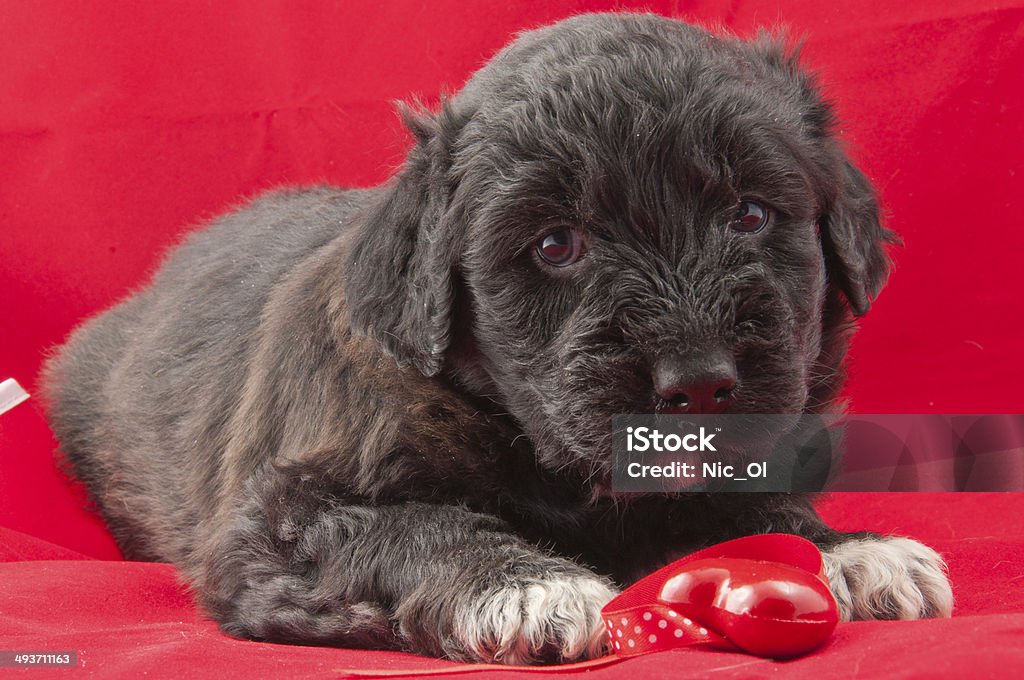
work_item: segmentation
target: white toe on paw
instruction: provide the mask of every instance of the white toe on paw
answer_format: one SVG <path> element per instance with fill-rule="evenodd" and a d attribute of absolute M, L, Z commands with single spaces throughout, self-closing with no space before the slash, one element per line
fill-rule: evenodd
<path fill-rule="evenodd" d="M 934 550 L 916 541 L 900 537 L 883 537 L 845 541 L 824 553 L 826 571 L 843 620 L 890 619 L 912 619 L 951 616 L 953 598 L 944 562 Z"/>
<path fill-rule="evenodd" d="M 616 594 L 605 581 L 594 577 L 566 576 L 545 580 L 513 581 L 507 585 L 487 591 L 460 608 L 455 626 L 455 636 L 467 655 L 477 660 L 513 664 L 525 664 L 541 661 L 572 661 L 600 656 L 607 653 L 608 641 L 600 610 Z"/>

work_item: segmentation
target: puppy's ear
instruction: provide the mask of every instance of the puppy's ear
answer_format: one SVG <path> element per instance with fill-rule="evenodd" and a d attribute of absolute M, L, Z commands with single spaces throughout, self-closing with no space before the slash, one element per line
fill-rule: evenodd
<path fill-rule="evenodd" d="M 843 159 L 840 173 L 838 191 L 832 203 L 821 217 L 820 225 L 822 244 L 831 283 L 842 290 L 855 314 L 861 316 L 867 312 L 873 299 L 879 294 L 889 275 L 890 263 L 885 248 L 887 243 L 898 244 L 899 240 L 895 234 L 882 226 L 879 205 L 873 188 L 865 176 L 850 161 Z"/>
<path fill-rule="evenodd" d="M 401 172 L 363 219 L 345 265 L 346 297 L 353 330 L 373 338 L 402 366 L 411 364 L 429 377 L 439 373 L 450 340 L 454 291 L 454 271 L 458 261 L 459 239 L 451 220 L 446 218 L 450 191 L 447 175 L 451 162 L 450 146 L 461 126 L 460 119 L 446 103 L 437 116 L 400 107 L 403 119 L 417 140 Z"/>

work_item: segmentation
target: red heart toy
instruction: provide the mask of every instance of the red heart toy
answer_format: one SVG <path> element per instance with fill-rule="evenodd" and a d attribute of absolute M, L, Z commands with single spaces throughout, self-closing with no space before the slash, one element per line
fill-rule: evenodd
<path fill-rule="evenodd" d="M 838 608 L 825 576 L 821 553 L 813 543 L 789 534 L 765 534 L 733 540 L 693 553 L 645 577 L 610 602 L 602 611 L 617 655 L 629 656 L 690 645 L 706 645 L 775 658 L 788 658 L 807 653 L 825 642 L 838 622 Z"/>

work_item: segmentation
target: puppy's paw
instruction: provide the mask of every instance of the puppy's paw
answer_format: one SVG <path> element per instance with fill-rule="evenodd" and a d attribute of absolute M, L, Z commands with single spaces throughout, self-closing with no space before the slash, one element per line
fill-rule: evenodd
<path fill-rule="evenodd" d="M 600 656 L 608 652 L 609 643 L 601 616 L 601 608 L 617 594 L 604 580 L 588 575 L 559 575 L 541 580 L 514 580 L 483 592 L 460 603 L 456 609 L 453 633 L 455 649 L 449 649 L 449 655 L 472 660 L 513 664 L 575 661 Z"/>
<path fill-rule="evenodd" d="M 953 597 L 943 560 L 934 550 L 916 541 L 900 537 L 878 537 L 846 541 L 824 552 L 826 571 L 834 594 L 838 602 L 842 620 L 895 619 L 912 619 L 951 616 Z"/>

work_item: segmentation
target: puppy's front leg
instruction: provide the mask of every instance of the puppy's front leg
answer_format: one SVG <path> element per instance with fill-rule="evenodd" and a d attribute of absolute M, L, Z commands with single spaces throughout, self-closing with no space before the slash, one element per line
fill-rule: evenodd
<path fill-rule="evenodd" d="M 838 603 L 842 620 L 895 619 L 912 619 L 951 616 L 953 597 L 943 560 L 934 550 L 919 542 L 908 538 L 859 532 L 847 534 L 840 533 L 837 540 L 824 546 L 823 553 L 828 578 Z"/>
<path fill-rule="evenodd" d="M 504 530 L 499 520 L 456 507 L 413 503 L 374 507 L 348 505 L 316 494 L 297 499 L 294 493 L 267 497 L 270 503 L 251 502 L 209 546 L 197 583 L 201 600 L 226 632 L 239 636 L 281 642 L 391 648 L 461 660 L 523 663 L 576 660 L 601 655 L 607 644 L 599 610 L 615 594 L 609 582 L 569 560 L 553 557 Z"/>

